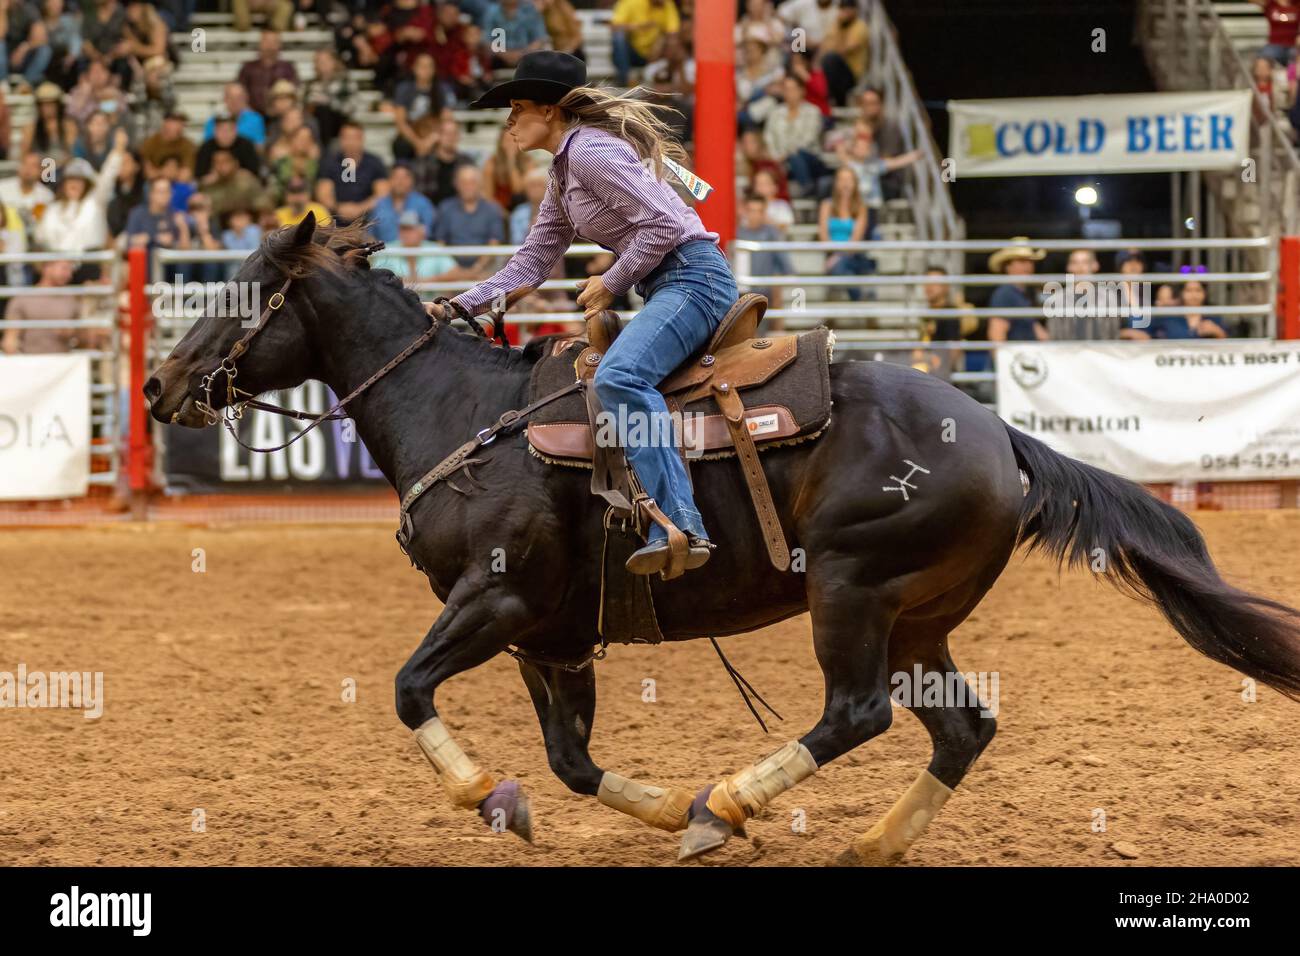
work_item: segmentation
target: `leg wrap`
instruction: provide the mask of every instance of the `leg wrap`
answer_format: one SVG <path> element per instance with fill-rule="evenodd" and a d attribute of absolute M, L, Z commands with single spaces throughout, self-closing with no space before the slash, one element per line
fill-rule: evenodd
<path fill-rule="evenodd" d="M 810 752 L 799 741 L 791 741 L 770 756 L 722 781 L 712 789 L 706 805 L 710 811 L 736 828 L 755 815 L 776 797 L 817 771 L 817 765 Z"/>
<path fill-rule="evenodd" d="M 943 806 L 954 791 L 926 771 L 922 772 L 910 787 L 881 820 L 876 823 L 868 832 L 854 841 L 853 848 L 860 858 L 869 863 L 892 863 L 900 859 Z"/>
<path fill-rule="evenodd" d="M 597 798 L 600 803 L 634 817 L 651 826 L 672 832 L 685 828 L 692 795 L 680 789 L 643 785 L 608 771 L 603 775 L 598 788 Z"/>
<path fill-rule="evenodd" d="M 455 806 L 474 809 L 494 790 L 495 783 L 487 773 L 477 766 L 450 736 L 438 717 L 434 716 L 414 732 L 417 742 L 434 769 Z"/>

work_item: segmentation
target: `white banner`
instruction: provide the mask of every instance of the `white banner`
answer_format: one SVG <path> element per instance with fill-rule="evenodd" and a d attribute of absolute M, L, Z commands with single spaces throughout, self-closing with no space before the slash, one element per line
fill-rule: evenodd
<path fill-rule="evenodd" d="M 48 499 L 80 496 L 86 494 L 90 469 L 91 422 L 90 417 L 90 364 L 88 355 L 56 354 L 52 355 L 0 355 L 0 499 Z"/>
<path fill-rule="evenodd" d="M 950 132 L 949 151 L 955 177 L 974 176 L 1040 175 L 1072 173 L 1153 172 L 1198 169 L 1240 169 L 1249 149 L 1251 94 L 1249 90 L 1155 93 L 1069 97 L 949 101 Z"/>
<path fill-rule="evenodd" d="M 997 354 L 998 414 L 1007 422 L 1069 456 L 1137 481 L 1268 479 L 1300 477 L 1300 342 L 1222 342 L 1204 346 L 1134 342 L 1098 344 L 1029 344 L 1001 349 Z"/>

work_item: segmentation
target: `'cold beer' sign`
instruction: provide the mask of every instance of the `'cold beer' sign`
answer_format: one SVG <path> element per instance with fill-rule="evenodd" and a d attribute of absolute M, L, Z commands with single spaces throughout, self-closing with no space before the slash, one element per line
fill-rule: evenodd
<path fill-rule="evenodd" d="M 1250 90 L 1046 98 L 950 101 L 950 156 L 955 176 L 1047 175 L 1068 173 L 1151 172 L 1239 167 L 1248 154 Z"/>

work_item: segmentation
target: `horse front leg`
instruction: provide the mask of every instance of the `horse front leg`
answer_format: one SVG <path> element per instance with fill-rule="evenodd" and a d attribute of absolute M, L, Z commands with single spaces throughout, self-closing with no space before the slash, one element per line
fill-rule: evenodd
<path fill-rule="evenodd" d="M 590 757 L 588 749 L 596 702 L 595 668 L 589 665 L 578 671 L 520 660 L 519 664 L 522 676 L 535 706 L 544 737 L 549 763 L 556 776 L 573 792 L 596 797 L 600 803 L 629 815 L 653 827 L 671 832 L 685 828 L 692 795 L 685 790 L 645 785 L 598 767 Z"/>
<path fill-rule="evenodd" d="M 485 582 L 462 579 L 448 597 L 445 607 L 419 647 L 397 674 L 395 682 L 397 714 L 411 731 L 454 805 L 477 811 L 485 823 L 499 831 L 505 828 L 531 843 L 531 818 L 527 799 L 515 780 L 497 782 L 459 746 L 440 719 L 434 705 L 434 694 L 441 683 L 494 657 L 526 630 L 529 615 L 523 601 L 499 587 L 489 587 Z"/>

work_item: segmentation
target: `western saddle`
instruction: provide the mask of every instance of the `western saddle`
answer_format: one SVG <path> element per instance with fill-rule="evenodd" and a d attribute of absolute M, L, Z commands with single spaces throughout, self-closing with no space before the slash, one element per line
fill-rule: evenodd
<path fill-rule="evenodd" d="M 801 335 L 755 336 L 767 307 L 766 297 L 750 293 L 742 295 L 725 315 L 708 343 L 658 386 L 683 439 L 680 452 L 686 462 L 707 452 L 737 455 L 772 564 L 784 572 L 790 565 L 789 550 L 758 454 L 757 442 L 807 435 L 811 424 L 819 432 L 829 417 L 829 387 L 826 370 L 830 334 L 823 329 Z M 527 438 L 536 453 L 549 460 L 592 466 L 592 491 L 606 499 L 615 519 L 630 520 L 642 534 L 651 520 L 661 525 L 669 536 L 670 557 L 661 577 L 666 581 L 681 575 L 687 550 L 686 536 L 670 522 L 639 484 L 620 447 L 598 441 L 600 408 L 593 388 L 586 387 L 586 421 L 569 411 L 567 420 L 530 420 Z M 606 311 L 588 319 L 584 337 L 556 339 L 552 345 L 552 357 L 577 353 L 571 367 L 578 380 L 590 384 L 603 357 L 624 327 L 616 312 Z M 801 354 L 808 378 L 797 377 L 806 386 L 816 381 L 822 388 L 807 388 L 792 380 L 788 390 L 800 393 L 819 392 L 818 399 L 802 410 L 792 395 L 779 394 L 776 401 L 765 404 L 763 386 L 773 384 L 779 373 L 796 363 Z M 759 403 L 747 409 L 740 393 L 743 388 L 759 396 Z M 716 406 L 718 415 L 704 412 Z"/>

